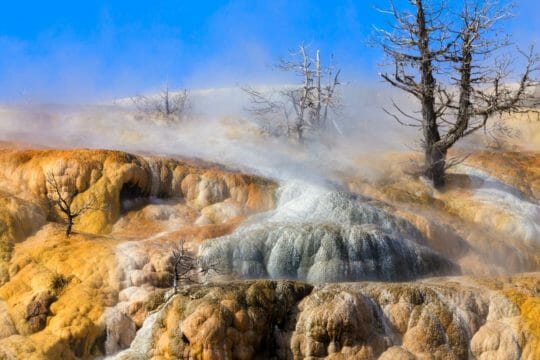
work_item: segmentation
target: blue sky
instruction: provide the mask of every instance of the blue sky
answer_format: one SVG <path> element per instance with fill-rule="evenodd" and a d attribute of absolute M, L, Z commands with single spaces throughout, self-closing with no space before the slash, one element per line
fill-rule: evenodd
<path fill-rule="evenodd" d="M 326 1 L 302 0 L 234 0 L 190 1 L 180 0 L 80 1 L 40 0 L 18 1 L 4 0 L 0 14 L 0 101 L 33 101 L 84 102 L 124 96 L 155 89 L 167 81 L 175 87 L 233 86 L 239 84 L 280 81 L 280 76 L 270 66 L 302 40 L 326 54 L 332 52 L 342 68 L 345 77 L 354 82 L 376 81 L 377 65 L 382 58 L 378 50 L 367 47 L 365 43 L 374 24 L 381 24 L 382 18 L 373 8 L 387 4 L 386 0 L 330 0 Z M 509 32 L 523 45 L 540 39 L 540 6 L 537 0 L 517 0 L 516 17 L 507 24 Z"/>

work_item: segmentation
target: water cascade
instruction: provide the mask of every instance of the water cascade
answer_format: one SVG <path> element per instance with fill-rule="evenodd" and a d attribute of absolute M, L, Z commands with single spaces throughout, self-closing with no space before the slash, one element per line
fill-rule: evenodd
<path fill-rule="evenodd" d="M 426 246 L 426 240 L 411 223 L 390 213 L 385 204 L 329 187 L 313 185 L 303 182 L 292 182 L 284 185 L 279 189 L 277 210 L 256 216 L 231 235 L 207 241 L 201 245 L 200 254 L 204 261 L 216 263 L 216 258 L 221 266 L 246 278 L 259 278 L 263 277 L 297 279 L 313 282 L 325 282 L 363 280 L 405 280 L 423 276 L 457 273 L 456 266 Z"/>

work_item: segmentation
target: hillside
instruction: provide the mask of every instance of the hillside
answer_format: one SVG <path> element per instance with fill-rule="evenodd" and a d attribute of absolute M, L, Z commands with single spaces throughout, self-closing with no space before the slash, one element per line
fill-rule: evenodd
<path fill-rule="evenodd" d="M 415 154 L 386 152 L 376 159 L 357 158 L 356 167 L 327 174 L 332 182 L 322 183 L 299 179 L 264 178 L 199 160 L 136 155 L 119 151 L 31 149 L 6 143 L 0 153 L 1 229 L 0 354 L 7 359 L 91 358 L 116 354 L 117 359 L 186 357 L 201 358 L 305 357 L 408 358 L 430 354 L 446 358 L 534 358 L 538 355 L 540 290 L 540 152 L 478 150 L 451 171 L 446 189 L 438 191 L 409 171 L 408 160 Z M 186 286 L 176 295 L 171 294 L 171 249 L 182 240 L 205 261 L 218 261 L 225 270 L 207 279 L 209 284 Z M 75 206 L 91 196 L 98 204 L 76 221 L 72 237 L 65 236 L 61 215 L 47 200 L 47 174 L 55 174 L 64 188 L 76 187 Z M 248 278 L 294 279 L 301 282 L 240 280 Z M 368 170 L 377 162 L 376 177 Z"/>

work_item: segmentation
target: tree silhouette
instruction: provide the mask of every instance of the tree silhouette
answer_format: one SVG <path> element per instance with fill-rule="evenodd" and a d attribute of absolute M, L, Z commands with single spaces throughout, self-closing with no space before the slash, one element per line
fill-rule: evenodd
<path fill-rule="evenodd" d="M 92 197 L 88 197 L 84 203 L 74 206 L 73 202 L 75 198 L 79 193 L 71 182 L 61 184 L 53 173 L 47 173 L 46 180 L 48 187 L 47 198 L 52 205 L 57 207 L 66 219 L 66 236 L 71 236 L 74 220 L 88 210 L 98 210 L 95 206 L 95 199 Z"/>
<path fill-rule="evenodd" d="M 451 164 L 447 160 L 448 150 L 460 139 L 486 127 L 487 122 L 493 115 L 508 112 L 515 112 L 531 106 L 531 101 L 536 101 L 533 90 L 538 83 L 534 78 L 538 71 L 539 56 L 533 50 L 517 52 L 524 57 L 523 69 L 517 81 L 511 81 L 510 64 L 516 60 L 500 52 L 511 44 L 499 23 L 510 16 L 511 8 L 490 0 L 465 0 L 458 11 L 446 1 L 408 0 L 401 10 L 390 0 L 390 9 L 382 11 L 393 16 L 392 25 L 385 29 L 377 29 L 377 42 L 390 60 L 391 71 L 379 74 L 383 80 L 410 95 L 419 102 L 420 111 L 413 113 L 407 112 L 394 103 L 392 111 L 385 110 L 402 125 L 417 127 L 422 131 L 421 143 L 425 157 L 423 173 L 437 187 L 444 185 L 446 168 Z"/>

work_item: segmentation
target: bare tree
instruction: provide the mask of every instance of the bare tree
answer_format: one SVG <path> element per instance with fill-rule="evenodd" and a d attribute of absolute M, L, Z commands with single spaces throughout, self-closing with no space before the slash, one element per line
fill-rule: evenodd
<path fill-rule="evenodd" d="M 291 110 L 290 105 L 287 98 L 284 97 L 282 92 L 271 91 L 267 94 L 263 91 L 257 90 L 252 87 L 244 87 L 242 90 L 248 95 L 250 104 L 250 106 L 246 109 L 259 120 L 262 120 L 260 125 L 263 131 L 273 136 L 278 137 L 284 135 L 288 137 L 292 136 L 291 133 Z"/>
<path fill-rule="evenodd" d="M 171 123 L 183 121 L 188 117 L 191 110 L 191 103 L 189 94 L 186 88 L 185 90 L 178 92 L 171 92 L 167 84 L 156 96 L 148 96 L 138 95 L 131 98 L 132 102 L 140 112 L 153 116 L 157 116 L 166 121 Z"/>
<path fill-rule="evenodd" d="M 90 197 L 86 198 L 86 201 L 76 206 L 73 205 L 74 200 L 79 193 L 73 184 L 61 184 L 53 173 L 48 173 L 46 177 L 46 181 L 48 189 L 47 193 L 47 197 L 51 205 L 56 206 L 65 217 L 66 223 L 66 236 L 71 236 L 73 224 L 75 219 L 87 211 L 92 210 L 98 210 L 94 197 Z"/>
<path fill-rule="evenodd" d="M 407 0 L 408 6 L 398 10 L 391 0 L 390 9 L 383 11 L 393 16 L 393 24 L 387 29 L 376 29 L 378 34 L 377 42 L 391 61 L 392 71 L 380 74 L 383 80 L 409 94 L 419 102 L 421 110 L 417 113 L 408 113 L 393 102 L 393 111 L 385 110 L 401 124 L 420 128 L 422 132 L 422 145 L 425 156 L 423 173 L 437 187 L 444 185 L 446 169 L 449 165 L 446 160 L 448 150 L 460 139 L 485 127 L 492 115 L 516 111 L 528 105 L 533 97 L 532 90 L 537 84 L 534 77 L 538 70 L 538 56 L 532 47 L 528 52 L 518 51 L 524 58 L 523 70 L 516 84 L 510 81 L 511 73 L 508 60 L 501 56 L 501 50 L 510 45 L 508 37 L 499 27 L 499 23 L 510 16 L 510 6 L 499 6 L 495 0 L 465 0 L 459 11 L 444 1 L 416 0 Z"/>
<path fill-rule="evenodd" d="M 173 283 L 174 293 L 176 293 L 181 284 L 186 284 L 201 283 L 201 277 L 204 277 L 211 272 L 220 273 L 221 271 L 218 263 L 209 263 L 201 261 L 201 259 L 195 256 L 186 248 L 184 240 L 181 240 L 178 244 L 172 251 L 170 256 L 170 260 L 173 270 Z"/>
<path fill-rule="evenodd" d="M 505 149 L 508 145 L 508 140 L 514 140 L 519 138 L 521 134 L 520 131 L 506 124 L 503 120 L 499 119 L 498 121 L 494 121 L 490 127 L 486 129 L 485 134 L 486 134 L 487 144 L 488 147 L 494 150 L 501 150 Z"/>
<path fill-rule="evenodd" d="M 333 64 L 323 68 L 321 62 L 320 51 L 316 50 L 316 58 L 312 59 L 306 46 L 302 43 L 297 51 L 291 52 L 291 60 L 282 60 L 277 67 L 282 71 L 291 72 L 298 76 L 302 81 L 301 85 L 287 87 L 278 91 L 265 92 L 257 90 L 252 87 L 247 87 L 243 89 L 249 96 L 250 106 L 247 110 L 264 122 L 263 129 L 273 135 L 279 136 L 296 137 L 300 143 L 304 142 L 307 131 L 317 132 L 329 130 L 330 111 L 337 111 L 340 107 L 341 103 L 338 91 L 340 70 L 335 70 Z M 332 118 L 332 126 L 339 131 L 337 124 Z"/>

